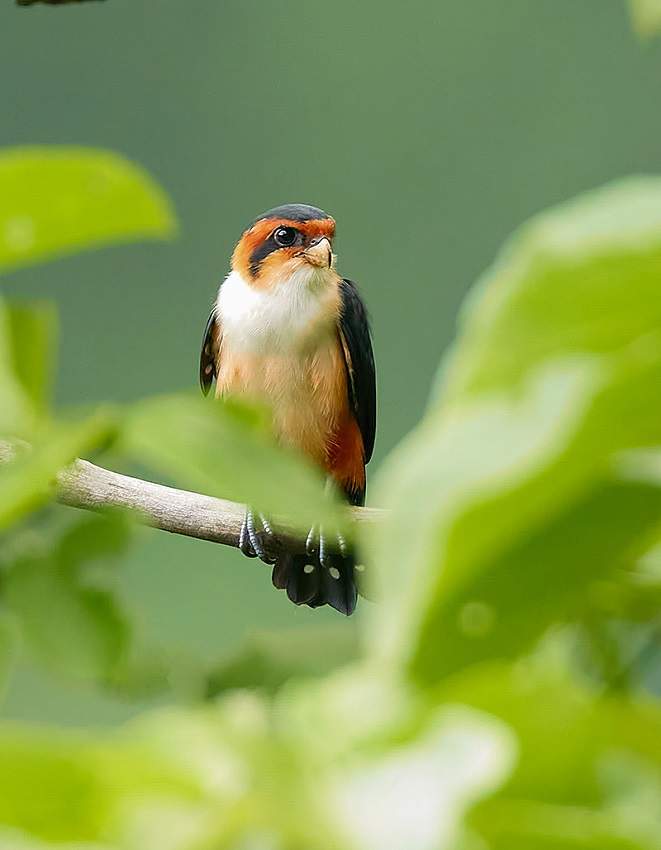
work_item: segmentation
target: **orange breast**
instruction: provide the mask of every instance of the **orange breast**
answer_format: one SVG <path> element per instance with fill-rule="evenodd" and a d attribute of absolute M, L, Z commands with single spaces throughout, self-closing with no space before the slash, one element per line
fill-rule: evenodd
<path fill-rule="evenodd" d="M 339 445 L 344 443 L 344 434 L 349 417 L 348 401 L 344 361 L 337 339 L 331 338 L 311 353 L 269 354 L 223 350 L 218 364 L 217 395 L 237 395 L 265 403 L 272 409 L 274 433 L 282 443 L 302 451 L 319 466 L 331 471 L 337 463 Z"/>

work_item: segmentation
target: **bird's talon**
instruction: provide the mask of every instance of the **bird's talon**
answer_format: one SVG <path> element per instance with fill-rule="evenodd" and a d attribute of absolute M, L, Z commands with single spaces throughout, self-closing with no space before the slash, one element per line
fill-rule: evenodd
<path fill-rule="evenodd" d="M 246 519 L 247 531 L 251 546 L 257 555 L 261 558 L 263 554 L 263 548 L 256 532 L 255 528 L 254 515 L 252 510 L 248 510 Z"/>
<path fill-rule="evenodd" d="M 265 563 L 272 566 L 276 562 L 279 543 L 268 519 L 261 513 L 256 514 L 260 523 L 256 528 L 255 515 L 252 509 L 247 509 L 239 540 L 239 547 L 243 554 L 250 558 L 258 557 Z"/>
<path fill-rule="evenodd" d="M 254 549 L 251 542 L 248 525 L 248 517 L 250 512 L 247 510 L 242 524 L 239 539 L 239 549 L 246 557 L 251 558 L 257 557 L 257 553 Z"/>
<path fill-rule="evenodd" d="M 314 525 L 310 530 L 306 539 L 305 548 L 306 553 L 311 559 L 316 557 L 318 545 L 317 544 L 317 529 Z"/>
<path fill-rule="evenodd" d="M 275 540 L 276 536 L 274 532 L 270 522 L 264 514 L 260 512 L 259 517 L 262 527 L 264 534 L 269 538 Z"/>
<path fill-rule="evenodd" d="M 332 566 L 332 553 L 328 550 L 327 541 L 323 533 L 320 533 L 319 539 L 318 556 L 318 561 L 320 566 L 325 569 L 330 569 Z"/>

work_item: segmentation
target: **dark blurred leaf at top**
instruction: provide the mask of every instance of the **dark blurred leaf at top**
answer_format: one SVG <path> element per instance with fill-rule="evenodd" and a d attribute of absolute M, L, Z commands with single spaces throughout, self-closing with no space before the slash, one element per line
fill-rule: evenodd
<path fill-rule="evenodd" d="M 43 3 L 49 5 L 63 5 L 72 3 L 89 2 L 91 0 L 16 0 L 18 6 L 26 6 L 33 5 L 37 3 Z M 99 2 L 99 0 L 93 0 L 93 2 Z"/>

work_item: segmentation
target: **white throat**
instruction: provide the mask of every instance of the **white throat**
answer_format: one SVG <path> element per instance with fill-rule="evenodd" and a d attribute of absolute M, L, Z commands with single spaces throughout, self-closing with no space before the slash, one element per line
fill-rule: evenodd
<path fill-rule="evenodd" d="M 329 313 L 329 297 L 334 291 L 335 275 L 331 270 L 303 267 L 288 278 L 275 282 L 267 289 L 259 289 L 251 285 L 236 271 L 232 271 L 221 286 L 217 297 L 216 308 L 221 323 L 223 343 L 233 350 L 265 354 L 292 353 L 308 346 L 316 336 L 320 342 L 325 340 L 332 328 L 333 318 Z"/>

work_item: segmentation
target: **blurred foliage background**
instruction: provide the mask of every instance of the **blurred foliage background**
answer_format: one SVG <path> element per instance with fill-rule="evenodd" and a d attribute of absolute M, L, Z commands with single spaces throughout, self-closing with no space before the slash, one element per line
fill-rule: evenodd
<path fill-rule="evenodd" d="M 658 850 L 661 833 L 661 693 L 659 531 L 661 185 L 656 177 L 661 167 L 661 47 L 652 39 L 661 17 L 656 0 L 536 0 L 346 4 L 108 0 L 62 8 L 1 6 L 0 251 L 0 433 L 28 438 L 35 451 L 0 471 L 1 592 L 0 675 L 7 670 L 0 734 L 0 847 L 173 848 L 322 848 Z M 103 463 L 236 498 L 273 496 L 247 463 L 207 469 L 176 440 L 183 423 L 196 422 L 212 436 L 197 448 L 212 453 L 215 433 L 234 457 L 263 446 L 259 426 L 244 412 L 199 406 L 174 393 L 195 389 L 199 342 L 209 306 L 240 230 L 258 211 L 287 200 L 317 203 L 338 218 L 340 269 L 359 282 L 372 315 L 379 379 L 379 427 L 371 502 L 391 508 L 391 521 L 361 543 L 384 597 L 345 623 L 329 612 L 294 608 L 272 589 L 265 569 L 217 546 L 134 528 L 125 517 L 95 518 L 41 505 L 53 472 L 75 454 L 101 454 Z M 269 460 L 289 498 L 325 510 L 307 470 L 274 453 Z M 36 731 L 24 721 L 109 729 L 102 733 Z M 50 414 L 49 373 L 54 377 L 55 415 Z"/>

